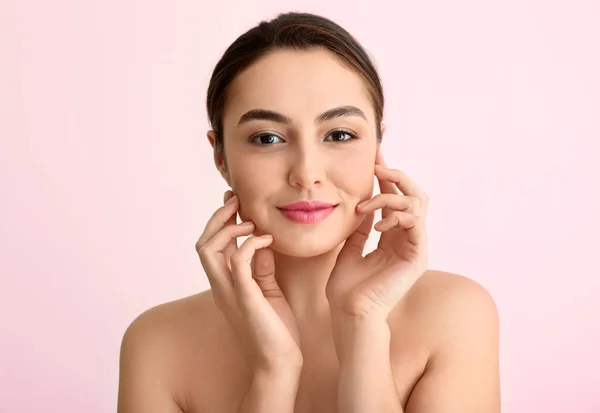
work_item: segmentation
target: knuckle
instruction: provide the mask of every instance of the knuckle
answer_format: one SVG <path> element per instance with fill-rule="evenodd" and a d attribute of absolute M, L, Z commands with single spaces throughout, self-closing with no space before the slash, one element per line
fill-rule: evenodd
<path fill-rule="evenodd" d="M 265 279 L 263 280 L 257 280 L 257 284 L 258 283 L 264 296 L 270 298 L 283 297 L 282 291 L 274 279 Z"/>
<path fill-rule="evenodd" d="M 245 248 L 250 249 L 255 249 L 258 242 L 260 242 L 260 239 L 256 236 L 251 236 L 247 238 L 243 244 L 245 244 L 248 246 Z"/>
<path fill-rule="evenodd" d="M 198 252 L 206 245 L 208 241 L 208 237 L 204 234 L 196 241 L 195 246 L 196 251 Z"/>
<path fill-rule="evenodd" d="M 225 215 L 228 215 L 228 211 L 227 213 L 228 207 L 230 205 L 222 205 L 217 209 L 213 215 L 215 217 L 220 220 L 223 219 Z"/>
<path fill-rule="evenodd" d="M 246 227 L 242 226 L 239 224 L 229 224 L 223 228 L 223 230 L 227 235 L 230 239 L 236 239 L 241 236 L 242 236 L 247 233 L 248 229 Z"/>
<path fill-rule="evenodd" d="M 262 282 L 266 284 L 268 283 L 269 284 L 273 283 L 273 284 L 277 285 L 276 281 L 274 277 L 274 272 L 271 268 L 265 267 L 256 266 L 254 269 L 254 277 Z"/>
<path fill-rule="evenodd" d="M 234 265 L 238 265 L 244 263 L 247 259 L 247 249 L 243 249 L 243 246 L 236 251 L 232 254 L 230 260 L 233 266 Z"/>
<path fill-rule="evenodd" d="M 371 199 L 367 199 L 369 200 L 365 201 L 365 205 L 370 207 L 373 205 L 377 205 L 381 202 L 382 198 L 382 194 L 378 194 L 376 195 L 371 197 Z"/>
<path fill-rule="evenodd" d="M 229 238 L 234 239 L 232 238 L 237 238 L 236 230 L 235 226 L 231 225 L 227 225 L 223 227 L 221 231 Z"/>
<path fill-rule="evenodd" d="M 409 214 L 409 216 L 407 217 L 409 224 L 413 225 L 416 224 L 417 220 L 417 216 L 413 214 Z"/>
<path fill-rule="evenodd" d="M 378 200 L 378 205 L 380 205 L 383 207 L 391 207 L 397 204 L 397 194 L 389 194 L 385 193 L 387 194 L 383 194 L 377 195 L 381 197 Z"/>
<path fill-rule="evenodd" d="M 201 246 L 197 248 L 197 252 L 200 258 L 200 259 L 204 260 L 205 259 L 210 255 L 211 251 L 209 247 L 205 244 L 206 245 L 201 245 Z"/>
<path fill-rule="evenodd" d="M 421 202 L 419 198 L 415 197 L 411 197 L 411 199 L 412 207 L 416 214 L 420 209 L 421 207 Z"/>
<path fill-rule="evenodd" d="M 241 248 L 240 248 L 232 254 L 230 258 L 230 262 L 233 264 L 239 264 L 243 259 L 241 253 L 242 255 L 242 251 Z"/>
<path fill-rule="evenodd" d="M 253 270 L 254 276 L 257 280 L 270 280 L 270 282 L 274 282 L 276 284 L 274 269 L 273 267 L 267 266 L 263 263 L 261 266 L 261 263 L 255 263 Z"/>

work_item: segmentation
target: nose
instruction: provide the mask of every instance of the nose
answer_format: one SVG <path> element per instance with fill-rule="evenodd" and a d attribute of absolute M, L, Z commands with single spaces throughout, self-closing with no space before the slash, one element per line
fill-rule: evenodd
<path fill-rule="evenodd" d="M 326 174 L 326 160 L 317 145 L 313 144 L 306 144 L 298 145 L 293 152 L 291 161 L 289 177 L 289 184 L 293 187 L 298 188 L 309 189 L 323 184 Z"/>

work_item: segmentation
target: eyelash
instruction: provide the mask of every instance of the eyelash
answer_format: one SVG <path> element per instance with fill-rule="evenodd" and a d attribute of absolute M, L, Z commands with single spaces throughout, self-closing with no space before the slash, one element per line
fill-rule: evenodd
<path fill-rule="evenodd" d="M 359 138 L 357 135 L 349 131 L 341 129 L 337 129 L 330 132 L 327 136 L 330 136 L 337 133 L 341 133 L 351 136 L 347 139 L 342 141 L 334 141 L 332 142 L 345 143 Z M 268 136 L 275 136 L 280 139 L 280 137 L 273 133 L 261 133 L 263 134 L 256 135 L 250 138 L 251 143 L 256 144 L 260 146 L 270 146 L 275 144 L 263 143 L 257 142 L 257 140 L 263 137 Z"/>

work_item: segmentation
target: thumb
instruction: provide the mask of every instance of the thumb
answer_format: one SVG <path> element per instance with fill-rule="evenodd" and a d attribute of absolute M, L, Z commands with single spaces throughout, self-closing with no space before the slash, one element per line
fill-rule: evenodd
<path fill-rule="evenodd" d="M 363 220 L 356 230 L 348 237 L 339 254 L 340 258 L 348 255 L 353 256 L 362 256 L 366 242 L 370 234 L 373 225 L 375 214 L 375 210 L 365 216 Z"/>
<path fill-rule="evenodd" d="M 260 288 L 263 294 L 267 298 L 272 298 L 283 297 L 283 293 L 279 287 L 275 278 L 275 266 L 273 252 L 269 247 L 256 250 L 252 261 L 253 273 L 253 277 Z"/>

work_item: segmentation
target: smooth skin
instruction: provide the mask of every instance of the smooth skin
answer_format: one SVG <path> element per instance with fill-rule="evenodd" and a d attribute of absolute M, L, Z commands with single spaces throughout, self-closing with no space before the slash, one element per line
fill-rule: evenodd
<path fill-rule="evenodd" d="M 143 412 L 318 412 L 499 413 L 500 407 L 498 348 L 498 314 L 493 299 L 480 285 L 466 277 L 428 269 L 426 219 L 429 201 L 425 193 L 403 171 L 387 166 L 377 139 L 374 112 L 362 79 L 325 50 L 273 51 L 236 77 L 224 115 L 225 151 L 214 151 L 215 164 L 231 190 L 224 195 L 224 204 L 209 220 L 195 247 L 212 289 L 146 310 L 126 330 L 121 349 L 118 412 Z M 300 224 L 287 220 L 277 208 L 293 202 L 312 199 L 339 204 L 327 219 L 317 224 Z M 364 246 L 373 226 L 380 233 L 377 248 L 365 256 Z M 209 130 L 208 141 L 215 147 L 214 134 Z M 382 221 L 374 223 L 376 212 L 381 211 Z M 239 247 L 236 238 L 249 236 Z M 373 196 L 374 180 L 380 193 Z"/>

